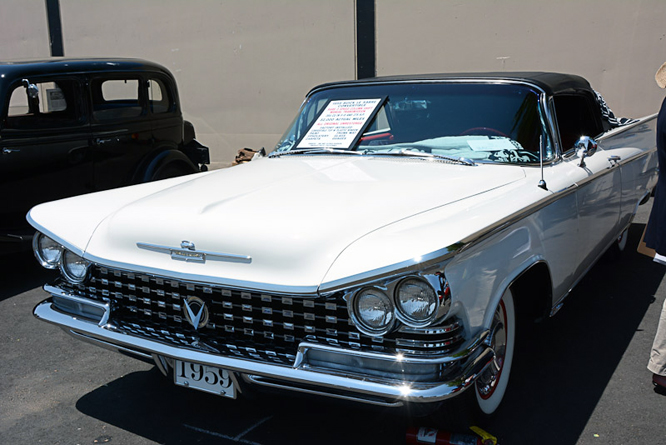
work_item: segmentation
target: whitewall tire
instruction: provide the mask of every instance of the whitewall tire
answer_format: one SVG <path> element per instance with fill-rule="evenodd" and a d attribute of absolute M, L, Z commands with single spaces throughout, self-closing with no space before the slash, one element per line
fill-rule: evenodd
<path fill-rule="evenodd" d="M 496 309 L 490 329 L 490 339 L 491 345 L 495 351 L 495 358 L 477 380 L 474 387 L 477 405 L 480 412 L 486 415 L 491 415 L 497 410 L 505 394 L 509 380 L 515 344 L 516 320 L 514 302 L 512 292 L 508 288 L 503 295 L 501 301 Z"/>

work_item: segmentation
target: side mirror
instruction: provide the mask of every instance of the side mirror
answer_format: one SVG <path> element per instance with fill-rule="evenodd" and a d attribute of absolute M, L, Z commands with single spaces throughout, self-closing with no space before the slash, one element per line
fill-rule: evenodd
<path fill-rule="evenodd" d="M 27 94 L 30 99 L 37 99 L 39 96 L 39 89 L 36 85 L 31 83 L 28 79 L 22 79 L 22 84 L 26 89 Z"/>
<path fill-rule="evenodd" d="M 587 136 L 583 136 L 576 142 L 575 147 L 576 152 L 580 158 L 579 166 L 584 168 L 585 166 L 584 158 L 594 155 L 598 147 L 597 143 L 594 139 Z"/>

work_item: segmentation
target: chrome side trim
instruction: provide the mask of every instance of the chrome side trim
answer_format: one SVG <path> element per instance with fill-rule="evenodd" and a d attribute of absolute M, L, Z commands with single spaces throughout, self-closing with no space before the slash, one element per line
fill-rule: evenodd
<path fill-rule="evenodd" d="M 646 123 L 652 120 L 657 118 L 658 114 L 656 112 L 655 114 L 649 115 L 642 118 L 633 123 L 624 126 L 616 127 L 604 133 L 595 139 L 600 142 L 611 137 L 624 132 L 635 127 Z"/>
<path fill-rule="evenodd" d="M 86 341 L 106 348 L 122 351 L 152 359 L 154 353 L 167 359 L 177 359 L 221 368 L 242 374 L 249 374 L 276 380 L 287 386 L 317 387 L 327 394 L 335 393 L 354 394 L 358 401 L 380 398 L 420 403 L 435 402 L 449 398 L 473 384 L 478 375 L 490 364 L 494 357 L 493 350 L 478 338 L 470 342 L 470 346 L 452 354 L 447 360 L 455 360 L 460 366 L 460 371 L 446 381 L 422 383 L 415 385 L 394 380 L 370 380 L 362 375 L 335 375 L 323 369 L 307 369 L 220 356 L 196 350 L 180 348 L 145 338 L 137 337 L 116 331 L 111 325 L 101 326 L 63 313 L 53 308 L 52 299 L 48 299 L 35 306 L 34 313 L 36 318 L 62 327 L 74 335 Z M 476 349 L 469 348 L 478 343 Z"/>

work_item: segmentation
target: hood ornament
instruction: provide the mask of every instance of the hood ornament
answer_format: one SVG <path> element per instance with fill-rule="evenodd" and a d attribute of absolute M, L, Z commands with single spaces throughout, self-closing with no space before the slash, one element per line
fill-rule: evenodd
<path fill-rule="evenodd" d="M 244 263 L 248 264 L 252 262 L 252 257 L 245 255 L 197 250 L 194 243 L 186 240 L 180 243 L 180 248 L 137 242 L 136 244 L 138 248 L 155 252 L 170 254 L 172 259 L 176 260 L 189 262 L 204 263 L 208 260 L 215 261 L 224 261 L 229 262 Z"/>
<path fill-rule="evenodd" d="M 185 240 L 181 242 L 181 248 L 184 249 L 192 250 L 192 251 L 196 250 L 195 248 L 195 244 L 189 241 L 185 241 Z"/>

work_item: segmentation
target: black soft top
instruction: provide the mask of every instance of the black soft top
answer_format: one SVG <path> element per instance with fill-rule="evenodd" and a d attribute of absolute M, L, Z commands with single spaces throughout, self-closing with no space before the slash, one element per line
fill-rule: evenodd
<path fill-rule="evenodd" d="M 34 75 L 68 73 L 103 72 L 111 72 L 115 71 L 130 72 L 134 71 L 139 72 L 159 72 L 173 78 L 170 72 L 164 67 L 158 64 L 141 59 L 119 58 L 54 58 L 52 59 L 18 60 L 14 61 L 4 61 L 0 62 L 0 78 L 11 81 L 18 77 Z"/>
<path fill-rule="evenodd" d="M 480 72 L 478 73 L 459 73 L 423 74 L 379 77 L 357 80 L 327 83 L 315 87 L 310 93 L 322 89 L 346 86 L 379 84 L 384 83 L 419 82 L 442 81 L 463 80 L 489 82 L 500 82 L 504 81 L 521 82 L 531 84 L 541 89 L 549 95 L 568 92 L 574 92 L 583 90 L 591 92 L 593 91 L 588 81 L 582 77 L 576 75 L 548 72 Z"/>

